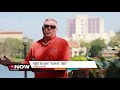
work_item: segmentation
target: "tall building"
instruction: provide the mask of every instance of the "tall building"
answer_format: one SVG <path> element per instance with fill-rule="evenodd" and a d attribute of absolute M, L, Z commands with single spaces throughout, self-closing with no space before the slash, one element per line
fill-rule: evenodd
<path fill-rule="evenodd" d="M 104 21 L 102 17 L 88 17 L 88 33 L 104 33 Z"/>
<path fill-rule="evenodd" d="M 76 16 L 75 21 L 75 31 L 77 35 L 82 35 L 88 32 L 88 16 L 84 15 L 80 15 L 82 16 Z"/>
<path fill-rule="evenodd" d="M 68 38 L 72 38 L 72 34 L 75 34 L 75 19 L 67 19 L 67 36 Z"/>
<path fill-rule="evenodd" d="M 104 31 L 104 18 L 102 17 L 92 17 L 85 15 L 79 15 L 75 17 L 74 20 L 74 24 L 70 24 L 68 23 L 73 23 L 73 21 L 71 21 L 67 20 L 68 26 L 66 26 L 70 28 L 67 28 L 67 33 L 71 34 L 70 35 L 70 36 L 67 35 L 68 38 L 71 38 L 71 35 L 73 40 L 78 42 L 79 44 L 80 40 L 85 40 L 83 41 L 89 42 L 96 39 L 101 38 L 99 39 L 104 39 L 106 44 L 111 40 L 109 39 L 115 35 L 116 34 L 112 32 L 106 33 Z M 75 28 L 74 29 L 72 28 L 71 27 L 71 26 Z"/>
<path fill-rule="evenodd" d="M 79 15 L 74 18 L 76 19 L 67 19 L 67 36 L 68 38 L 72 38 L 72 34 L 75 34 L 80 37 L 80 36 L 84 36 L 85 34 L 94 33 L 104 33 L 104 19 L 101 17 L 90 17 L 86 15 Z"/>

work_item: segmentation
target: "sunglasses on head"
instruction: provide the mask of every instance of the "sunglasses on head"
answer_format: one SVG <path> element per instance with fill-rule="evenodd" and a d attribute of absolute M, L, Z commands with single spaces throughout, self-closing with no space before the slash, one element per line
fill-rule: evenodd
<path fill-rule="evenodd" d="M 51 29 L 55 29 L 57 27 L 53 25 L 44 25 L 45 28 L 49 28 L 50 26 Z"/>

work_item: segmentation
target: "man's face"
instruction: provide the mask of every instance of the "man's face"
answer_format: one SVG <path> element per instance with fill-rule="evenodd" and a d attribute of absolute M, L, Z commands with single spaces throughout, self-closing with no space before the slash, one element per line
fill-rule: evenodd
<path fill-rule="evenodd" d="M 49 37 L 54 37 L 56 34 L 57 26 L 56 28 L 57 25 L 55 21 L 49 20 L 51 21 L 45 21 L 43 26 L 43 30 L 42 28 L 44 36 Z"/>

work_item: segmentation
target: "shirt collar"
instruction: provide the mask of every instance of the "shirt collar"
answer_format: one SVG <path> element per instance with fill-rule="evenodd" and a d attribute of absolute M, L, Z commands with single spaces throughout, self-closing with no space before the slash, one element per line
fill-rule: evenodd
<path fill-rule="evenodd" d="M 56 36 L 49 41 L 50 44 L 54 44 L 56 40 Z"/>
<path fill-rule="evenodd" d="M 45 45 L 44 40 L 44 38 L 41 39 L 42 43 L 41 41 L 42 45 L 44 45 L 45 46 L 49 44 L 54 44 L 56 40 L 56 36 L 53 38 Z"/>

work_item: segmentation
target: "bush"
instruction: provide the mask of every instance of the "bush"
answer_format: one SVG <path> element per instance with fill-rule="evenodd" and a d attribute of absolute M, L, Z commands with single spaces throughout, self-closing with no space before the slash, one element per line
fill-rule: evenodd
<path fill-rule="evenodd" d="M 84 61 L 88 59 L 86 57 L 81 55 L 82 56 L 76 56 L 71 59 L 74 61 Z"/>

